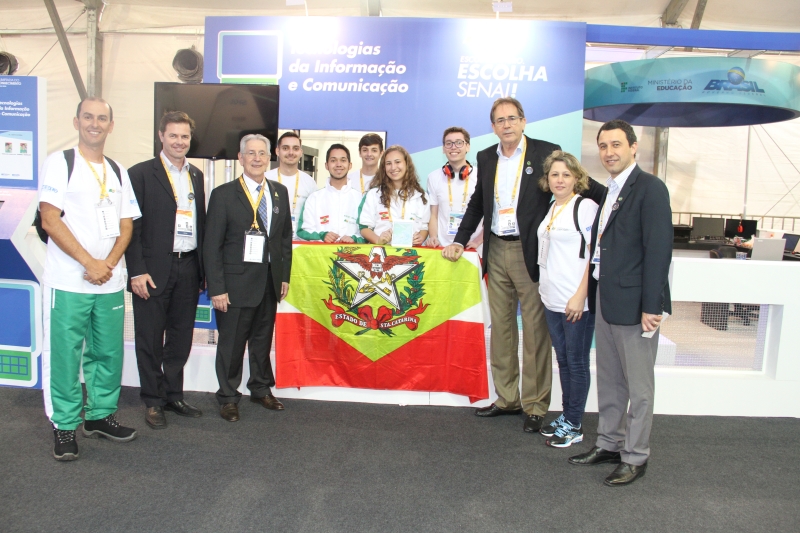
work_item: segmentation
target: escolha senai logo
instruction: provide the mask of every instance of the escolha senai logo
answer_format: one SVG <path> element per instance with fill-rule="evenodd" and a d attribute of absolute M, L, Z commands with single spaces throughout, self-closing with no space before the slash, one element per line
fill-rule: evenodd
<path fill-rule="evenodd" d="M 338 328 L 346 322 L 362 329 L 355 334 L 362 335 L 376 330 L 390 337 L 395 335 L 392 328 L 404 325 L 410 330 L 416 330 L 428 304 L 423 304 L 424 286 L 424 263 L 419 262 L 419 256 L 414 249 L 395 249 L 402 255 L 387 255 L 384 246 L 374 246 L 368 254 L 358 254 L 359 247 L 341 247 L 334 254 L 329 272 L 329 280 L 326 284 L 332 292 L 324 302 L 327 308 L 332 311 L 330 316 L 333 326 Z"/>

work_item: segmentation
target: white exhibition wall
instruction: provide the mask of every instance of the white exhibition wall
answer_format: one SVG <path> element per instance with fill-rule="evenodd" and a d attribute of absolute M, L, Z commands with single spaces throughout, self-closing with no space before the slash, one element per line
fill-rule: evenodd
<path fill-rule="evenodd" d="M 183 10 L 168 8 L 147 14 L 141 9 L 116 8 L 107 12 L 102 24 L 103 30 L 121 33 L 104 33 L 103 74 L 103 95 L 114 108 L 115 130 L 109 138 L 106 152 L 128 166 L 152 156 L 153 83 L 159 81 L 178 81 L 171 64 L 175 51 L 194 45 L 199 50 L 203 49 L 202 10 Z M 712 213 L 740 213 L 744 202 L 747 143 L 747 127 L 725 128 L 671 129 L 669 134 L 667 184 L 671 192 L 673 210 Z M 751 138 L 749 189 L 747 215 L 800 216 L 800 186 L 792 190 L 800 181 L 800 119 L 788 122 L 754 127 Z M 0 48 L 15 55 L 21 64 L 16 74 L 41 76 L 48 80 L 48 153 L 74 145 L 76 137 L 71 121 L 79 98 L 55 34 L 41 34 L 3 35 L 0 39 Z M 50 22 L 41 6 L 15 11 L 3 11 L 3 28 L 49 28 Z M 594 178 L 603 178 L 605 174 L 597 156 L 594 140 L 599 123 L 584 121 L 582 160 Z M 80 4 L 57 2 L 65 27 L 78 17 L 74 28 L 85 29 L 85 19 Z M 86 36 L 72 33 L 69 38 L 79 69 L 86 76 Z M 652 144 L 646 135 L 641 135 L 640 164 L 647 170 L 652 169 Z M 586 67 L 598 66 L 598 48 L 593 48 L 592 60 Z M 780 56 L 781 60 L 800 64 L 800 56 Z M 135 30 L 142 27 L 152 28 L 154 17 L 164 29 Z M 247 14 L 242 12 L 215 10 L 214 14 Z M 220 162 L 216 179 L 223 174 Z M 637 58 L 634 50 L 629 59 Z"/>

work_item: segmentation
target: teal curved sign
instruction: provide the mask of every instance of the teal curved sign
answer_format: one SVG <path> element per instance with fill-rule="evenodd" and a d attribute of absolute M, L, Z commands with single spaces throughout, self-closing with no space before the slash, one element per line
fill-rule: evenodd
<path fill-rule="evenodd" d="M 736 126 L 768 123 L 789 120 L 800 116 L 800 67 L 787 63 L 754 59 L 707 57 L 693 58 L 672 58 L 619 62 L 592 68 L 585 72 L 584 118 L 601 121 L 621 119 L 637 125 L 667 127 L 703 127 Z"/>

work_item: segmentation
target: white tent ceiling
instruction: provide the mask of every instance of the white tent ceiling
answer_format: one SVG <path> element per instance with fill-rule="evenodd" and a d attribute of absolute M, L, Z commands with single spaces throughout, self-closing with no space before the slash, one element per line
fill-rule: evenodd
<path fill-rule="evenodd" d="M 306 0 L 305 6 L 286 6 L 286 0 L 103 0 L 106 5 L 102 29 L 110 30 L 181 25 L 203 26 L 203 18 L 208 15 L 305 15 L 307 10 L 309 15 L 326 16 L 357 16 L 367 14 L 367 0 Z M 512 12 L 500 17 L 581 21 L 597 24 L 659 26 L 661 15 L 670 2 L 666 0 L 572 0 L 515 0 Z M 800 3 L 796 0 L 708 0 L 700 28 L 719 30 L 766 31 L 796 31 L 800 26 Z M 379 0 L 381 14 L 388 17 L 456 17 L 469 18 L 494 16 L 491 0 Z M 49 27 L 49 20 L 43 15 L 43 2 L 39 0 L 0 0 L 0 29 L 42 28 Z M 82 0 L 55 0 L 63 20 L 71 20 L 69 15 L 84 8 Z M 698 0 L 688 0 L 677 22 L 682 27 L 689 28 Z"/>

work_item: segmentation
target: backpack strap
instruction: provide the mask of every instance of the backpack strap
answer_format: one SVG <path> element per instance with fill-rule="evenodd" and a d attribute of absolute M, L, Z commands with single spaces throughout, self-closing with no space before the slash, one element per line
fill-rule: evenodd
<path fill-rule="evenodd" d="M 68 175 L 67 178 L 68 183 L 70 179 L 74 168 L 74 163 L 75 153 L 73 148 L 68 149 L 64 150 L 63 154 L 67 164 Z"/>
<path fill-rule="evenodd" d="M 581 230 L 578 217 L 579 207 L 584 198 L 580 195 L 575 198 L 573 213 L 573 219 L 575 227 L 579 234 L 581 238 L 581 246 L 579 256 L 581 259 L 585 259 L 586 242 L 585 238 Z"/>
<path fill-rule="evenodd" d="M 106 156 L 104 156 L 106 161 L 108 162 L 121 184 L 121 172 L 119 167 L 115 161 L 114 161 L 110 158 Z"/>

